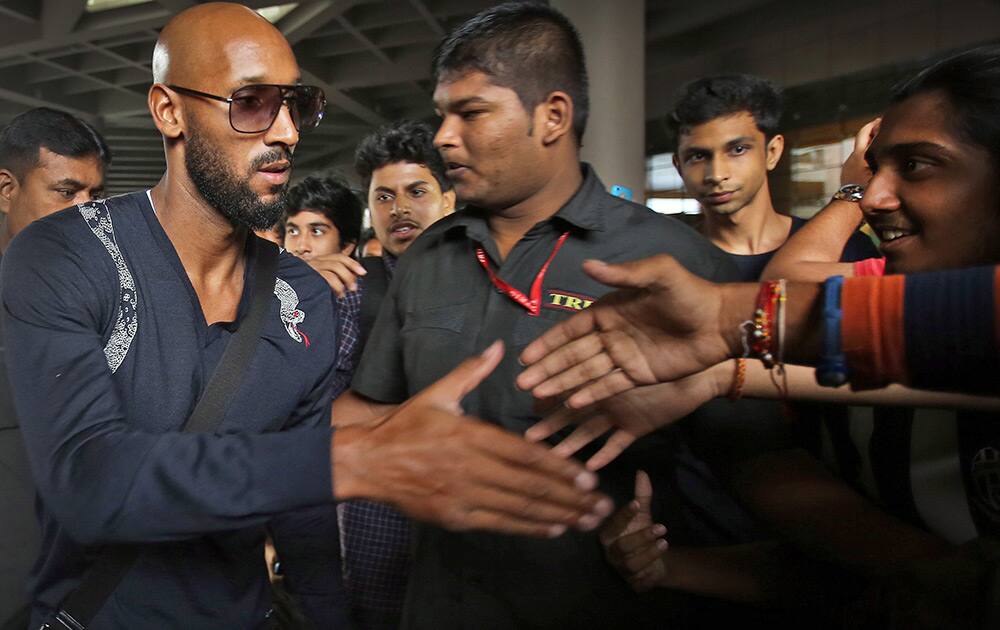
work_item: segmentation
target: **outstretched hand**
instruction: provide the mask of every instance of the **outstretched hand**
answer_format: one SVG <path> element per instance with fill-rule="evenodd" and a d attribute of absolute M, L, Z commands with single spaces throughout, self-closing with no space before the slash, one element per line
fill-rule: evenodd
<path fill-rule="evenodd" d="M 598 479 L 576 462 L 559 457 L 541 445 L 531 443 L 497 427 L 462 414 L 460 401 L 497 367 L 504 350 L 498 341 L 481 355 L 467 360 L 446 376 L 406 402 L 379 423 L 341 428 L 334 435 L 332 451 L 334 495 L 336 499 L 365 498 L 391 504 L 411 517 L 455 530 L 481 529 L 543 537 L 556 537 L 570 527 L 586 530 L 595 528 L 612 510 L 611 500 L 595 491 Z"/>
<path fill-rule="evenodd" d="M 635 591 L 644 592 L 661 584 L 666 577 L 667 571 L 664 555 L 668 548 L 668 543 L 663 537 L 667 532 L 666 527 L 660 524 L 654 524 L 651 513 L 652 485 L 648 475 L 643 471 L 636 471 L 635 498 L 616 512 L 600 530 L 599 535 L 608 562 L 616 569 Z"/>
<path fill-rule="evenodd" d="M 724 309 L 723 293 L 719 286 L 696 277 L 669 256 L 661 256 L 615 265 L 592 260 L 584 263 L 584 272 L 602 283 L 621 289 L 605 296 L 587 309 L 554 326 L 524 349 L 519 360 L 528 367 L 517 377 L 517 385 L 538 398 L 551 398 L 579 387 L 567 400 L 568 407 L 580 408 L 638 386 L 675 380 L 719 363 L 731 354 L 731 342 L 722 335 L 721 314 Z"/>
<path fill-rule="evenodd" d="M 613 431 L 604 445 L 585 463 L 588 469 L 597 470 L 611 462 L 636 440 L 689 414 L 706 402 L 725 393 L 728 389 L 714 370 L 707 370 L 672 382 L 640 387 L 613 396 L 581 409 L 572 409 L 562 404 L 556 411 L 528 429 L 525 435 L 530 441 L 541 441 L 572 424 L 578 425 L 574 431 L 551 450 L 556 454 L 567 458 L 609 431 Z"/>

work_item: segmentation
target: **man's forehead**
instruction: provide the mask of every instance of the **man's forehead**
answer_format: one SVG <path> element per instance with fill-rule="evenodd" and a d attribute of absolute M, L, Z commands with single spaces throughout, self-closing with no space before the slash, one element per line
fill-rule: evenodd
<path fill-rule="evenodd" d="M 300 82 L 300 72 L 293 54 L 287 46 L 273 45 L 263 42 L 241 39 L 229 42 L 201 76 L 200 81 L 207 82 L 211 85 L 201 84 L 217 90 L 231 92 L 245 85 L 261 83 L 295 84 Z"/>
<path fill-rule="evenodd" d="M 742 111 L 711 119 L 703 123 L 692 126 L 681 133 L 679 139 L 679 146 L 683 148 L 688 146 L 710 144 L 725 144 L 740 139 L 764 139 L 764 134 L 759 129 L 755 119 L 750 112 Z"/>
<path fill-rule="evenodd" d="M 453 106 L 457 103 L 473 100 L 492 101 L 502 97 L 506 91 L 514 92 L 509 88 L 496 84 L 490 76 L 479 70 L 469 70 L 458 73 L 450 73 L 438 79 L 433 96 L 434 104 L 439 108 Z"/>
<path fill-rule="evenodd" d="M 317 224 L 332 225 L 331 222 L 324 213 L 317 209 L 305 208 L 300 211 L 287 217 L 286 224 Z"/>
<path fill-rule="evenodd" d="M 868 155 L 879 155 L 894 151 L 899 147 L 936 146 L 946 149 L 956 149 L 961 145 L 967 144 L 947 103 L 938 102 L 933 97 L 922 99 L 916 97 L 890 107 L 886 112 L 880 124 L 879 130 L 867 152 Z"/>
<path fill-rule="evenodd" d="M 372 181 L 374 185 L 398 185 L 407 186 L 420 181 L 435 181 L 434 175 L 425 164 L 407 161 L 399 161 L 386 164 L 374 170 L 372 174 Z"/>
<path fill-rule="evenodd" d="M 104 164 L 97 155 L 87 155 L 76 157 L 61 155 L 42 146 L 39 150 L 38 163 L 28 172 L 29 176 L 33 174 L 43 176 L 50 181 L 58 181 L 64 179 L 71 179 L 88 184 L 99 184 L 103 178 L 104 170 Z"/>

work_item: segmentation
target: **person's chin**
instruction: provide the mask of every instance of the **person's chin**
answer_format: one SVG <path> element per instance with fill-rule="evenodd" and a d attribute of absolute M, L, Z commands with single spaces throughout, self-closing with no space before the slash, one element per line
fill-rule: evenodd
<path fill-rule="evenodd" d="M 711 204 L 702 202 L 701 205 L 704 212 L 719 216 L 730 216 L 738 212 L 742 208 L 738 203 L 732 202 L 721 204 Z"/>

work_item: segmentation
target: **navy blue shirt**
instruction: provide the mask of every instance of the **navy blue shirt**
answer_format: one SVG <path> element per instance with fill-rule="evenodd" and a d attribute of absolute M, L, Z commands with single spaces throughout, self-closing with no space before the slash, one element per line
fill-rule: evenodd
<path fill-rule="evenodd" d="M 273 514 L 331 501 L 329 398 L 336 349 L 330 288 L 305 263 L 282 253 L 270 311 L 264 321 L 256 353 L 218 431 L 214 435 L 181 432 L 236 326 L 230 323 L 207 325 L 195 291 L 146 194 L 137 193 L 68 209 L 34 223 L 14 239 L 2 262 L 2 304 L 10 379 L 39 499 L 37 508 L 42 528 L 43 548 L 29 585 L 35 605 L 33 624 L 50 611 L 75 587 L 101 544 L 140 543 L 143 553 L 95 619 L 92 628 L 254 628 L 262 623 L 270 607 L 270 591 L 262 555 L 264 527 Z M 253 261 L 248 259 L 237 322 L 252 303 Z"/>

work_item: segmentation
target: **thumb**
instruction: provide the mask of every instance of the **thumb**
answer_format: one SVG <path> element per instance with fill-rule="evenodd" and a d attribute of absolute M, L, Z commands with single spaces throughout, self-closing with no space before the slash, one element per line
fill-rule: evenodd
<path fill-rule="evenodd" d="M 583 268 L 586 273 L 596 280 L 606 285 L 618 288 L 646 288 L 657 283 L 665 274 L 669 275 L 671 268 L 677 265 L 676 261 L 671 257 L 666 255 L 658 255 L 653 257 L 617 264 L 611 264 L 596 260 L 588 260 L 583 263 Z"/>
<path fill-rule="evenodd" d="M 650 478 L 645 471 L 639 470 L 636 472 L 635 489 L 635 498 L 639 505 L 639 512 L 648 514 L 651 513 L 651 505 L 653 490 Z"/>
<path fill-rule="evenodd" d="M 341 249 L 341 253 L 347 256 L 351 256 L 354 252 L 358 243 L 349 243 Z"/>
<path fill-rule="evenodd" d="M 434 404 L 457 413 L 461 413 L 460 401 L 474 389 L 496 368 L 503 356 L 504 350 L 503 342 L 498 340 L 491 344 L 482 354 L 467 359 L 446 375 L 425 389 L 419 396 L 422 401 Z"/>

